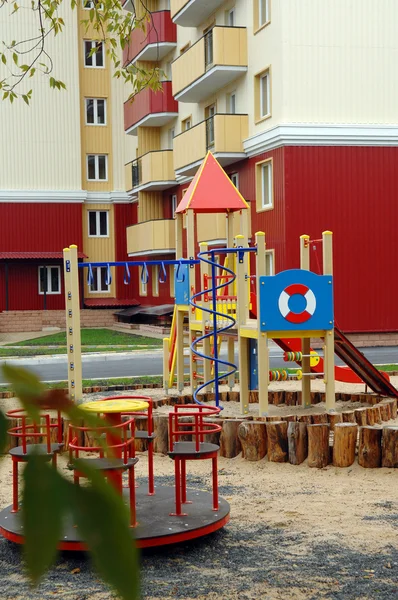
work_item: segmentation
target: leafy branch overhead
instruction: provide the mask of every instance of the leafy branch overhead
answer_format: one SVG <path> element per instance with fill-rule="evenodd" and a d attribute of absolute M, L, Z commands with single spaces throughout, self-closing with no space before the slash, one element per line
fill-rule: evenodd
<path fill-rule="evenodd" d="M 50 88 L 61 91 L 67 87 L 65 83 L 55 75 L 59 70 L 57 53 L 50 41 L 63 33 L 68 24 L 65 19 L 74 17 L 73 12 L 81 10 L 85 17 L 80 20 L 81 32 L 87 40 L 98 41 L 86 56 L 89 57 L 104 48 L 112 67 L 113 76 L 131 85 L 132 91 L 130 97 L 146 87 L 159 91 L 162 72 L 157 66 L 149 69 L 141 67 L 137 64 L 125 66 L 122 59 L 123 51 L 129 44 L 132 31 L 138 28 L 147 33 L 152 29 L 157 34 L 151 13 L 147 8 L 144 0 L 129 0 L 132 11 L 124 10 L 119 0 L 84 0 L 80 9 L 80 0 L 51 0 L 22 0 L 22 4 L 8 0 L 0 0 L 0 10 L 7 11 L 7 20 L 12 31 L 14 19 L 26 18 L 26 11 L 30 11 L 29 19 L 32 25 L 33 35 L 24 39 L 7 41 L 3 41 L 0 51 L 0 98 L 13 102 L 17 99 L 22 99 L 28 105 L 31 100 L 33 91 L 29 80 L 40 75 L 47 78 Z"/>

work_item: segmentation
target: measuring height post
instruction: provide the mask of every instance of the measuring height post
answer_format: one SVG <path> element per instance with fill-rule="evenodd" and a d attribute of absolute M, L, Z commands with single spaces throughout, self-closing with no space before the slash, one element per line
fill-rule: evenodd
<path fill-rule="evenodd" d="M 334 323 L 332 329 L 325 332 L 324 359 L 324 372 L 326 404 L 326 409 L 331 409 L 335 407 L 335 389 L 334 366 Z M 322 233 L 323 243 L 323 275 L 333 275 L 333 240 L 331 231 L 326 231 Z"/>
<path fill-rule="evenodd" d="M 201 298 L 201 305 L 208 309 L 209 307 L 209 295 L 208 291 L 210 275 L 209 272 L 209 264 L 201 260 L 200 265 L 201 289 L 205 292 Z M 212 380 L 211 373 L 211 359 L 203 359 L 203 368 L 204 382 Z M 208 325 L 210 318 L 210 313 L 201 310 L 202 320 L 202 336 L 209 332 Z M 203 341 L 202 350 L 203 348 L 203 354 L 209 357 L 211 356 L 211 342 L 210 337 L 206 337 Z M 208 253 L 208 244 L 204 242 L 199 243 L 200 253 Z M 209 386 L 203 389 L 204 392 L 209 391 Z"/>
<path fill-rule="evenodd" d="M 70 398 L 76 402 L 82 400 L 82 369 L 81 346 L 80 311 L 78 261 L 77 246 L 72 244 L 69 248 L 65 248 L 63 252 L 64 260 L 64 274 L 66 321 L 67 351 L 68 361 L 68 386 Z"/>
<path fill-rule="evenodd" d="M 302 379 L 302 404 L 305 408 L 311 405 L 311 380 L 309 375 L 310 373 L 310 338 L 302 338 L 301 343 L 301 350 L 303 355 L 301 364 L 303 376 Z M 302 235 L 300 238 L 300 267 L 304 270 L 310 270 L 310 236 L 306 235 Z"/>
<path fill-rule="evenodd" d="M 268 415 L 269 406 L 268 405 L 269 367 L 269 354 L 267 333 L 261 331 L 260 306 L 260 298 L 261 288 L 260 278 L 266 274 L 265 243 L 265 233 L 258 231 L 255 235 L 257 249 L 256 260 L 256 286 L 258 310 L 257 319 L 257 344 L 258 366 L 259 409 L 259 417 Z"/>
<path fill-rule="evenodd" d="M 247 414 L 249 410 L 249 341 L 247 337 L 241 335 L 241 330 L 246 324 L 249 314 L 248 304 L 247 283 L 246 277 L 248 270 L 248 257 L 247 253 L 239 252 L 239 247 L 247 248 L 247 238 L 242 235 L 238 235 L 235 239 L 237 250 L 237 298 L 236 325 L 238 333 L 239 371 L 240 393 L 240 408 L 242 414 Z"/>

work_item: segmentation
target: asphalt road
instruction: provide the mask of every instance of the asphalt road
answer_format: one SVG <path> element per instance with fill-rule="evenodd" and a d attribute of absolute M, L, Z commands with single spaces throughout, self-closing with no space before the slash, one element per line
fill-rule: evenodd
<path fill-rule="evenodd" d="M 162 371 L 162 350 L 157 350 L 152 352 L 135 352 L 128 356 L 114 353 L 106 356 L 93 356 L 87 355 L 83 357 L 83 379 L 94 379 L 116 377 L 127 377 L 145 375 L 160 375 Z M 67 367 L 66 356 L 59 356 L 55 357 L 41 357 L 37 359 L 19 359 L 12 362 L 30 369 L 36 373 L 45 381 L 61 381 L 67 379 Z M 398 363 L 398 347 L 378 347 L 376 348 L 363 348 L 362 351 L 372 363 L 379 364 Z M 276 347 L 271 347 L 270 352 L 270 368 L 280 368 L 288 366 L 280 357 L 281 351 Z M 6 383 L 2 375 L 0 370 L 0 383 Z M 336 364 L 343 364 L 340 360 L 336 358 Z M 224 352 L 221 357 L 225 357 Z"/>

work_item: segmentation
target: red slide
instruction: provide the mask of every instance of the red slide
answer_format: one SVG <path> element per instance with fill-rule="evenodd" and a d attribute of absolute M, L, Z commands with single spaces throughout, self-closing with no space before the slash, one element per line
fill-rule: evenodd
<path fill-rule="evenodd" d="M 359 351 L 337 327 L 334 328 L 335 338 L 335 354 L 349 366 L 344 367 L 335 366 L 335 380 L 348 383 L 364 383 L 377 394 L 394 397 L 398 398 L 398 390 L 390 383 L 390 379 L 387 373 L 381 372 Z M 289 339 L 274 339 L 273 341 L 286 352 L 288 351 L 301 352 L 301 340 L 297 338 L 291 338 Z M 254 317 L 257 317 L 257 299 L 255 294 L 251 291 L 251 311 Z M 324 362 L 321 356 L 318 365 L 311 368 L 311 371 L 315 373 L 324 373 Z"/>

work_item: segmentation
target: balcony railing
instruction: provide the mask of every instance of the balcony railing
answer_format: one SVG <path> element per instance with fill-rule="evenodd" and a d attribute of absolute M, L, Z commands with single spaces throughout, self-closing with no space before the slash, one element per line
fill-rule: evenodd
<path fill-rule="evenodd" d="M 175 223 L 174 219 L 161 219 L 148 221 L 127 227 L 127 252 L 129 256 L 154 254 L 171 253 L 175 251 Z"/>
<path fill-rule="evenodd" d="M 211 217 L 206 214 L 198 214 L 196 218 L 197 220 L 197 234 L 198 242 L 218 242 L 225 243 L 227 239 L 227 230 L 225 214 L 212 214 Z M 233 236 L 239 235 L 244 233 L 243 229 L 243 225 L 239 214 L 235 214 L 233 224 Z M 251 234 L 251 228 L 249 230 L 249 238 Z M 248 221 L 250 227 L 250 215 Z"/>
<path fill-rule="evenodd" d="M 203 101 L 217 91 L 247 72 L 247 29 L 240 27 L 227 27 L 215 26 L 172 63 L 172 79 L 174 95 L 177 101 L 197 103 Z"/>
<path fill-rule="evenodd" d="M 205 2 L 202 0 L 171 0 L 171 16 L 174 22 L 181 26 L 193 27 L 198 26 L 201 24 L 222 5 L 225 0 L 213 0 Z"/>
<path fill-rule="evenodd" d="M 193 174 L 210 149 L 221 165 L 225 166 L 246 157 L 243 147 L 243 142 L 248 136 L 248 115 L 234 114 L 216 114 L 188 130 L 174 137 L 174 167 L 177 176 L 187 176 Z"/>
<path fill-rule="evenodd" d="M 172 90 L 172 86 L 170 81 L 161 82 L 162 90 L 155 92 L 149 88 L 145 88 L 124 103 L 124 118 L 125 132 L 133 135 L 137 135 L 137 131 L 139 126 L 152 127 L 161 127 L 178 116 L 178 103 L 173 97 Z"/>
<path fill-rule="evenodd" d="M 129 44 L 123 51 L 123 61 L 125 65 L 139 61 L 160 61 L 172 50 L 176 47 L 177 38 L 176 25 L 171 21 L 170 11 L 166 10 L 151 13 L 151 19 L 146 22 L 145 29 L 136 28 L 132 30 Z"/>
<path fill-rule="evenodd" d="M 130 179 L 131 183 L 131 191 L 135 193 L 146 190 L 163 190 L 176 185 L 173 163 L 173 150 L 161 150 L 148 153 L 126 165 L 131 171 Z"/>

